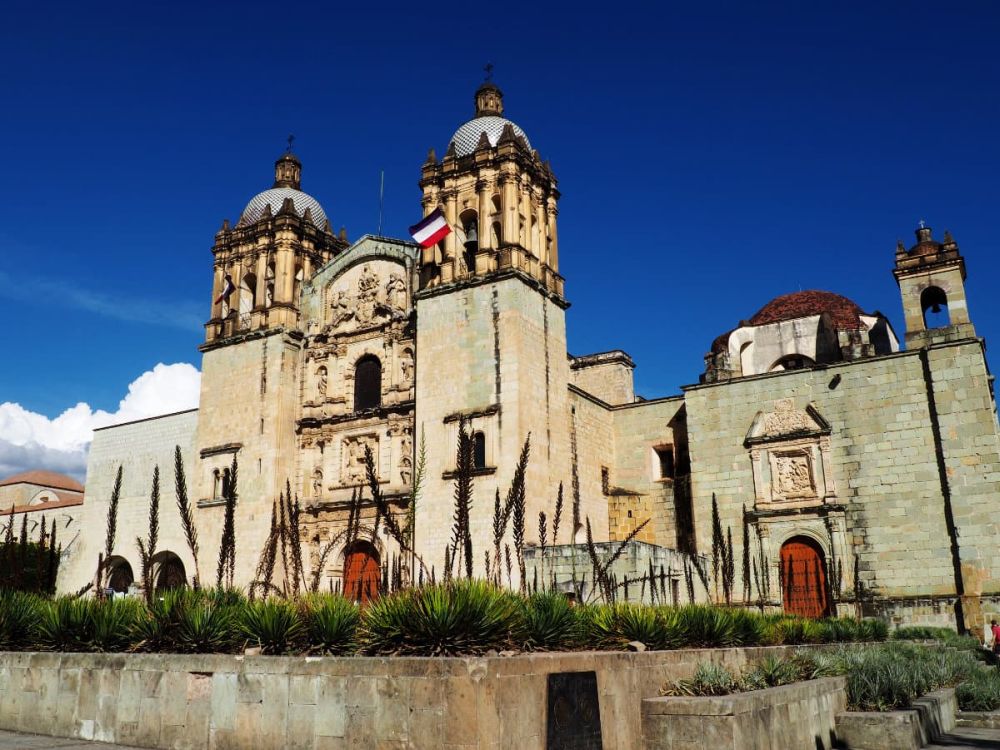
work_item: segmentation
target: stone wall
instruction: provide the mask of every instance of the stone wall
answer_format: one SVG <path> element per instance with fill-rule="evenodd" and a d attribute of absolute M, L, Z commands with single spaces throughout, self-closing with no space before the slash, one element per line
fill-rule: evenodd
<path fill-rule="evenodd" d="M 711 548 L 711 496 L 717 496 L 723 525 L 740 529 L 743 506 L 752 509 L 763 488 L 755 487 L 751 449 L 744 444 L 758 414 L 773 413 L 783 399 L 801 414 L 810 403 L 829 425 L 828 465 L 817 468 L 817 475 L 826 481 L 826 494 L 812 506 L 807 500 L 785 515 L 772 515 L 771 538 L 765 541 L 776 580 L 781 543 L 795 534 L 810 535 L 829 557 L 829 540 L 821 514 L 841 506 L 846 519 L 844 549 L 846 589 L 854 553 L 860 558 L 860 576 L 867 589 L 882 598 L 955 594 L 955 580 L 930 403 L 920 350 L 820 368 L 740 379 L 725 383 L 687 388 L 685 392 L 692 464 L 694 510 L 700 550 Z M 993 594 L 1000 571 L 1000 559 L 994 553 L 997 518 L 989 499 L 1000 492 L 1000 462 L 997 427 L 980 341 L 969 340 L 930 349 L 927 353 L 931 386 L 940 427 L 943 465 L 960 542 L 966 586 Z"/>
<path fill-rule="evenodd" d="M 750 692 L 714 697 L 657 697 L 643 700 L 643 748 L 650 750 L 749 750 L 806 749 L 829 750 L 838 746 L 835 728 L 837 715 L 845 711 L 847 702 L 844 677 L 832 677 Z"/>
<path fill-rule="evenodd" d="M 509 748 L 541 750 L 546 746 L 547 675 L 558 672 L 596 672 L 604 750 L 634 750 L 641 745 L 641 699 L 655 696 L 664 682 L 691 676 L 699 662 L 714 661 L 736 670 L 769 654 L 791 654 L 793 647 L 623 653 L 600 652 L 535 654 L 503 658 L 351 658 L 77 654 L 0 652 L 0 729 L 121 743 L 152 748 L 212 748 L 216 750 L 314 750 L 353 747 L 413 748 L 417 750 Z"/>
<path fill-rule="evenodd" d="M 63 593 L 74 592 L 94 580 L 99 557 L 104 551 L 108 508 L 119 465 L 123 471 L 114 554 L 129 561 L 135 580 L 139 580 L 141 567 L 135 539 L 147 537 L 149 505 L 154 467 L 160 466 L 160 502 L 158 551 L 171 551 L 181 559 L 189 576 L 193 574 L 193 561 L 184 538 L 176 505 L 174 474 L 174 446 L 181 446 L 190 495 L 194 498 L 192 470 L 195 464 L 193 445 L 199 414 L 197 409 L 95 430 L 89 454 L 85 500 L 77 534 L 69 538 L 60 537 L 67 555 L 59 568 L 58 590 Z"/>

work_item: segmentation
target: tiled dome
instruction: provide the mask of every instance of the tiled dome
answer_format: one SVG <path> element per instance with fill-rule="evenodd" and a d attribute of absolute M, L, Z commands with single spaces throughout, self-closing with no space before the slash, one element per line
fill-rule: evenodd
<path fill-rule="evenodd" d="M 323 228 L 327 220 L 326 213 L 317 200 L 308 194 L 290 187 L 276 187 L 264 191 L 258 194 L 251 199 L 242 213 L 239 223 L 243 225 L 255 223 L 262 217 L 265 205 L 270 205 L 272 214 L 276 214 L 281 208 L 286 198 L 291 198 L 296 212 L 300 217 L 304 217 L 306 209 L 310 209 L 313 222 L 318 228 Z"/>
<path fill-rule="evenodd" d="M 470 120 L 459 127 L 449 142 L 454 143 L 457 157 L 465 156 L 473 153 L 478 145 L 481 133 L 486 133 L 491 146 L 496 146 L 506 124 L 510 124 L 516 136 L 523 137 L 530 150 L 531 147 L 527 135 L 517 124 L 503 117 L 492 115 L 483 115 Z"/>

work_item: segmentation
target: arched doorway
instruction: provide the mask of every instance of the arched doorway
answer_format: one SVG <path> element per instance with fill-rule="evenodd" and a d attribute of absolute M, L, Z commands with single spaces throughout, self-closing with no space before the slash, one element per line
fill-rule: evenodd
<path fill-rule="evenodd" d="M 181 588 L 187 585 L 186 572 L 183 563 L 175 553 L 165 551 L 154 555 L 152 562 L 154 566 L 153 571 L 154 591 Z"/>
<path fill-rule="evenodd" d="M 785 542 L 781 548 L 781 568 L 780 573 L 785 613 L 814 618 L 827 616 L 830 611 L 824 552 L 815 541 L 803 536 L 796 536 Z"/>
<path fill-rule="evenodd" d="M 126 593 L 134 581 L 134 575 L 130 564 L 124 557 L 112 556 L 106 563 L 108 571 L 107 578 L 107 586 L 112 589 L 117 593 Z"/>
<path fill-rule="evenodd" d="M 371 542 L 357 541 L 350 546 L 345 552 L 344 559 L 344 582 L 343 591 L 346 598 L 363 604 L 378 595 L 380 580 L 380 567 L 378 554 Z"/>

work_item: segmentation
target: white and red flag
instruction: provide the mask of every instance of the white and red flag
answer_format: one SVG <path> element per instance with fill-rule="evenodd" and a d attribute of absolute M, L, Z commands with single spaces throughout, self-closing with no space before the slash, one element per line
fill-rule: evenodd
<path fill-rule="evenodd" d="M 440 208 L 437 208 L 417 224 L 409 227 L 409 231 L 415 242 L 425 248 L 432 246 L 452 232 L 451 228 L 447 222 Z"/>
<path fill-rule="evenodd" d="M 236 288 L 232 279 L 231 275 L 227 274 L 225 277 L 225 282 L 224 287 L 221 293 L 214 303 L 217 304 L 223 301 L 227 301 Z"/>

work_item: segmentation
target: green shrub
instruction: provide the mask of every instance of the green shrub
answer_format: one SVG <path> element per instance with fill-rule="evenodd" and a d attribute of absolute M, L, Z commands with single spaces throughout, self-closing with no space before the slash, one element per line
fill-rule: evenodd
<path fill-rule="evenodd" d="M 283 599 L 269 598 L 262 601 L 249 602 L 233 609 L 237 612 L 236 625 L 237 632 L 247 640 L 247 645 L 261 647 L 261 653 L 274 655 L 287 654 L 297 648 L 303 629 L 298 610 L 292 602 Z"/>
<path fill-rule="evenodd" d="M 871 642 L 879 642 L 887 640 L 889 631 L 887 623 L 878 619 L 871 618 L 860 620 L 857 625 L 857 633 L 856 640 Z"/>
<path fill-rule="evenodd" d="M 396 594 L 379 598 L 369 604 L 362 614 L 362 626 L 365 652 L 375 654 L 408 654 L 432 656 L 480 654 L 490 649 L 502 649 L 512 646 L 512 636 L 519 628 L 520 602 L 515 595 L 479 580 L 461 580 L 452 582 L 405 590 Z"/>
<path fill-rule="evenodd" d="M 38 611 L 38 620 L 36 625 L 37 643 L 41 649 L 54 651 L 71 652 L 89 651 L 91 622 L 90 611 L 95 602 L 89 599 L 66 597 L 62 597 L 51 601 L 44 602 Z"/>
<path fill-rule="evenodd" d="M 743 688 L 741 681 L 728 669 L 724 666 L 709 662 L 704 662 L 697 665 L 693 678 L 678 680 L 665 686 L 661 689 L 660 694 L 667 696 L 717 696 L 740 692 Z"/>
<path fill-rule="evenodd" d="M 0 590 L 0 651 L 12 651 L 30 648 L 33 638 L 34 626 L 37 620 L 39 610 L 42 605 L 42 600 L 35 595 L 13 590 Z"/>
<path fill-rule="evenodd" d="M 679 642 L 688 647 L 727 647 L 739 645 L 739 631 L 736 620 L 731 610 L 705 605 L 687 605 L 676 610 L 671 622 L 676 631 Z"/>
<path fill-rule="evenodd" d="M 572 648 L 580 642 L 582 634 L 581 620 L 578 613 L 564 594 L 557 592 L 535 594 L 524 599 L 521 604 L 521 630 L 519 637 L 526 650 L 562 650 Z"/>
<path fill-rule="evenodd" d="M 146 608 L 141 600 L 130 598 L 120 598 L 101 601 L 91 600 L 88 613 L 89 643 L 89 650 L 101 652 L 116 652 L 128 650 L 132 645 L 137 623 L 146 615 Z"/>
<path fill-rule="evenodd" d="M 237 631 L 234 607 L 217 604 L 210 599 L 202 600 L 193 596 L 191 600 L 186 600 L 175 609 L 176 624 L 173 635 L 170 640 L 176 650 L 185 653 L 226 653 L 234 650 Z"/>
<path fill-rule="evenodd" d="M 351 653 L 357 648 L 357 632 L 360 619 L 360 612 L 357 605 L 341 596 L 314 594 L 303 598 L 301 613 L 305 639 L 311 651 L 329 655 Z"/>
<path fill-rule="evenodd" d="M 967 679 L 956 687 L 956 695 L 960 711 L 995 711 L 1000 708 L 1000 672 L 994 669 L 976 669 Z"/>
<path fill-rule="evenodd" d="M 794 660 L 771 655 L 747 669 L 742 675 L 743 689 L 750 690 L 780 686 L 807 679 L 800 664 Z"/>

